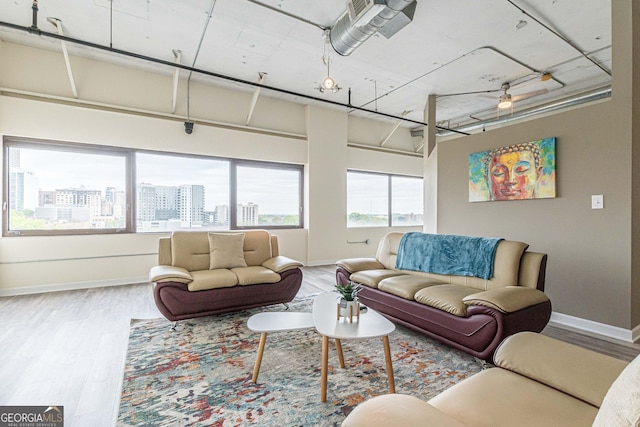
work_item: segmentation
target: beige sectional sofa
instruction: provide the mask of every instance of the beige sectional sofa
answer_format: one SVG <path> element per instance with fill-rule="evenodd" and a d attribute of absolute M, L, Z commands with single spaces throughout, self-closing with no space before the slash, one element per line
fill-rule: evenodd
<path fill-rule="evenodd" d="M 354 282 L 363 285 L 359 297 L 362 303 L 380 312 L 395 322 L 411 328 L 482 359 L 490 360 L 495 349 L 504 338 L 517 332 L 526 331 L 540 332 L 548 323 L 551 313 L 551 302 L 544 292 L 544 288 L 547 254 L 527 251 L 527 243 L 505 240 L 499 241 L 495 250 L 493 275 L 488 279 L 463 275 L 446 275 L 420 271 L 395 269 L 398 253 L 404 233 L 391 231 L 380 240 L 375 258 L 345 259 L 337 262 L 336 279 L 338 283 Z M 413 254 L 426 257 L 430 254 Z"/>
<path fill-rule="evenodd" d="M 289 302 L 294 298 L 302 283 L 301 262 L 279 255 L 278 238 L 265 230 L 250 230 L 241 232 L 173 232 L 171 236 L 159 239 L 159 264 L 150 270 L 149 279 L 153 284 L 154 299 L 159 309 L 167 319 L 174 321 L 261 306 Z"/>
<path fill-rule="evenodd" d="M 342 423 L 342 427 L 423 426 L 512 427 L 540 426 L 573 427 L 589 426 L 600 427 L 631 427 L 640 425 L 640 356 L 629 363 L 536 333 L 522 332 L 509 337 L 499 347 L 495 354 L 494 361 L 496 365 L 460 382 L 426 402 L 412 396 L 400 394 L 375 397 L 357 406 Z"/>

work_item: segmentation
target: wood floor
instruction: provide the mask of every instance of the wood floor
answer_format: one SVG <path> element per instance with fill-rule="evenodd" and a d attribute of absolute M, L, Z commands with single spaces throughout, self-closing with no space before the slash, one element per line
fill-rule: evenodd
<path fill-rule="evenodd" d="M 0 405 L 64 405 L 66 426 L 114 426 L 117 415 L 121 385 L 131 319 L 162 318 L 154 304 L 149 283 L 122 286 L 23 296 L 0 298 L 0 386 Z M 595 338 L 576 331 L 571 331 L 555 327 L 548 327 L 542 333 L 629 361 L 640 352 L 640 345 Z M 330 289 L 334 281 L 335 266 L 304 267 L 304 281 L 298 296 L 312 295 Z"/>

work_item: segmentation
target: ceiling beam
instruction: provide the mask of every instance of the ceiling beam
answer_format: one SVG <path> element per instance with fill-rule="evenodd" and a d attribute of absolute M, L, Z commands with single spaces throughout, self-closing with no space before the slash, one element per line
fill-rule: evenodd
<path fill-rule="evenodd" d="M 247 125 L 248 126 L 250 122 L 259 96 L 261 91 L 261 87 L 257 86 L 254 90 L 252 99 L 250 104 L 249 111 L 247 116 L 245 125 Z M 264 76 L 268 73 L 264 72 L 258 72 L 259 76 L 258 83 L 259 84 L 261 85 L 264 79 Z"/>
<path fill-rule="evenodd" d="M 394 133 L 395 133 L 402 123 L 402 120 L 398 120 L 396 123 L 388 133 L 383 139 L 380 144 L 381 147 L 385 145 Z M 412 111 L 410 111 L 404 110 L 400 117 L 404 118 L 408 114 Z"/>
<path fill-rule="evenodd" d="M 175 67 L 173 73 L 173 83 L 172 106 L 172 114 L 175 113 L 177 100 L 177 93 L 179 80 L 179 76 L 180 68 Z M 181 57 L 182 53 L 181 50 L 172 50 L 174 57 L 174 62 L 179 65 L 181 61 Z"/>
<path fill-rule="evenodd" d="M 61 39 L 61 45 L 67 71 L 67 72 L 74 98 L 78 98 L 78 94 L 74 79 L 69 57 L 68 51 L 64 39 Z M 62 26 L 62 22 L 60 19 L 48 17 L 47 19 L 50 23 L 56 27 L 57 31 L 60 36 L 64 36 Z"/>

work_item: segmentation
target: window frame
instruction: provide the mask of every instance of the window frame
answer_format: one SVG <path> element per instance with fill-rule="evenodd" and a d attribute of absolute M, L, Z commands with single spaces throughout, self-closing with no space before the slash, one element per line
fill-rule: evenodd
<path fill-rule="evenodd" d="M 134 230 L 132 202 L 133 192 L 132 184 L 134 171 L 133 156 L 134 151 L 131 149 L 98 145 L 22 137 L 4 135 L 3 140 L 3 165 L 2 236 L 7 237 L 30 236 L 55 236 L 113 234 L 132 233 Z M 125 223 L 124 228 L 85 228 L 54 230 L 50 229 L 44 230 L 9 230 L 10 213 L 9 208 L 10 204 L 9 193 L 10 169 L 9 148 L 41 149 L 51 151 L 122 157 L 125 161 Z"/>
<path fill-rule="evenodd" d="M 230 158 L 218 156 L 153 150 L 116 147 L 109 146 L 5 135 L 2 140 L 3 166 L 2 237 L 38 236 L 89 235 L 106 234 L 142 234 L 165 233 L 167 231 L 137 231 L 137 154 L 146 154 L 224 161 L 229 162 L 229 230 L 268 229 L 304 229 L 304 165 L 300 164 L 286 163 Z M 10 205 L 9 194 L 10 166 L 9 151 L 11 147 L 24 148 L 31 148 L 76 153 L 83 153 L 100 155 L 123 156 L 125 160 L 125 198 L 126 202 L 125 224 L 124 228 L 93 229 L 35 230 L 9 230 Z M 271 225 L 237 226 L 237 166 L 296 171 L 299 179 L 298 208 L 299 221 L 297 225 Z M 198 228 L 189 228 L 194 231 Z M 208 229 L 204 226 L 203 231 Z"/>
<path fill-rule="evenodd" d="M 299 229 L 304 227 L 304 166 L 300 165 L 283 163 L 237 159 L 233 159 L 230 165 L 230 221 L 229 226 L 231 230 L 268 229 Z M 298 214 L 299 220 L 297 226 L 289 225 L 275 225 L 237 226 L 237 168 L 240 166 L 267 169 L 274 169 L 292 171 L 296 171 L 298 174 L 299 189 L 298 194 Z"/>
<path fill-rule="evenodd" d="M 347 229 L 368 228 L 415 227 L 419 227 L 424 225 L 424 205 L 422 214 L 423 218 L 422 224 L 393 225 L 393 190 L 392 181 L 393 177 L 410 178 L 421 179 L 423 183 L 423 192 L 424 190 L 424 177 L 420 176 L 401 174 L 396 174 L 380 172 L 375 172 L 352 169 L 347 169 L 347 184 L 348 182 L 348 173 L 354 173 L 368 175 L 384 176 L 387 177 L 387 216 L 388 218 L 387 225 L 382 226 L 376 225 L 367 225 L 358 227 L 349 225 L 349 212 L 346 213 L 347 217 Z M 350 196 L 347 193 L 347 198 Z"/>

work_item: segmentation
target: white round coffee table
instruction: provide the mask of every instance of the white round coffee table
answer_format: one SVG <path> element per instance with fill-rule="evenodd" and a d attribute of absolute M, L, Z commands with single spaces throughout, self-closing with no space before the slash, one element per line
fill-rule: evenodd
<path fill-rule="evenodd" d="M 336 319 L 337 294 L 330 292 L 316 296 L 313 305 L 313 325 L 322 337 L 321 396 L 321 401 L 326 403 L 328 362 L 328 344 L 329 338 L 335 338 L 340 364 L 344 369 L 344 361 L 341 344 L 342 339 L 364 339 L 382 337 L 390 393 L 395 393 L 395 384 L 388 335 L 395 331 L 395 325 L 387 319 L 370 308 L 367 313 L 361 314 L 359 320 L 352 323 L 346 318 Z"/>

